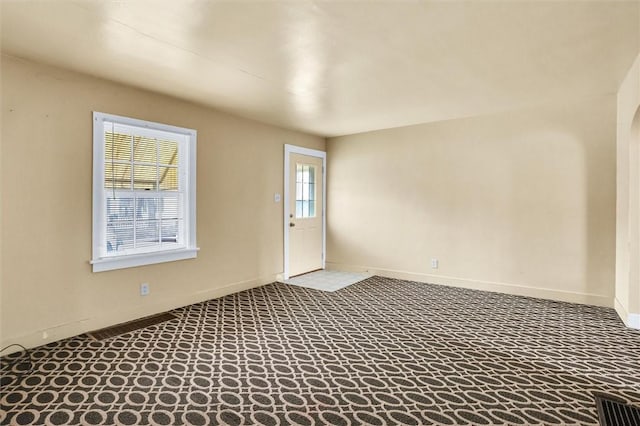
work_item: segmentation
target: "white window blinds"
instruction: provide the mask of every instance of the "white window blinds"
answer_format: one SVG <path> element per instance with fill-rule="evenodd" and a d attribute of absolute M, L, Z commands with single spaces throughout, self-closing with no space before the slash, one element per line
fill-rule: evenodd
<path fill-rule="evenodd" d="M 98 177 L 94 174 L 94 266 L 101 260 L 125 256 L 195 248 L 195 131 L 177 128 L 173 131 L 166 130 L 169 126 L 98 113 L 101 123 L 94 123 L 94 156 L 94 168 L 99 157 Z"/>

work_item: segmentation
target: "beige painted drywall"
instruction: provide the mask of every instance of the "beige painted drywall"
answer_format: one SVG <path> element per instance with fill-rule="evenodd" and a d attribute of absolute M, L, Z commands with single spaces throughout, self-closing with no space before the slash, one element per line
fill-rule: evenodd
<path fill-rule="evenodd" d="M 621 85 L 617 97 L 617 222 L 615 307 L 618 312 L 627 325 L 640 328 L 640 54 Z"/>
<path fill-rule="evenodd" d="M 274 193 L 283 191 L 283 160 L 285 143 L 325 150 L 325 139 L 262 124 L 168 97 L 60 69 L 5 56 L 2 60 L 2 241 L 2 305 L 1 346 L 16 343 L 32 346 L 273 281 L 283 268 L 283 205 L 274 201 Z M 197 160 L 197 240 L 200 251 L 196 259 L 93 274 L 88 262 L 91 256 L 92 114 L 93 110 L 192 128 L 198 131 Z M 151 295 L 139 297 L 139 285 L 142 281 L 150 283 Z"/>
<path fill-rule="evenodd" d="M 333 268 L 364 270 L 389 276 L 575 302 L 612 306 L 614 289 L 616 143 L 615 138 L 615 95 L 608 95 L 582 101 L 548 105 L 501 114 L 412 126 L 327 139 L 328 267 Z M 439 259 L 439 269 L 430 269 L 430 258 Z"/>

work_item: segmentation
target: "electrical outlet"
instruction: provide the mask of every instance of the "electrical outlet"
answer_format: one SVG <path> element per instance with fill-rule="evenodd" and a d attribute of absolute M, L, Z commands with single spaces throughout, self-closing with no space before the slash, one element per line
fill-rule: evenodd
<path fill-rule="evenodd" d="M 437 258 L 432 258 L 431 261 L 431 268 L 434 269 L 438 269 L 439 262 Z"/>
<path fill-rule="evenodd" d="M 143 283 L 141 284 L 140 285 L 140 294 L 141 296 L 145 296 L 149 295 L 150 291 L 149 284 L 147 283 Z"/>

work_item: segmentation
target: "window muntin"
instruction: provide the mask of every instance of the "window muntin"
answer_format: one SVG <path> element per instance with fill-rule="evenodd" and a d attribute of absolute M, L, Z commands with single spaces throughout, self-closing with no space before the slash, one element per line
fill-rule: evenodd
<path fill-rule="evenodd" d="M 296 163 L 296 186 L 295 203 L 296 207 L 295 218 L 312 218 L 316 216 L 316 183 L 315 179 L 316 175 L 316 166 L 310 164 Z"/>
<path fill-rule="evenodd" d="M 171 256 L 162 256 L 163 261 L 181 258 L 195 257 L 195 140 L 195 131 L 155 123 L 98 113 L 94 113 L 94 253 L 93 257 L 94 271 L 119 268 L 95 266 L 105 262 L 115 261 L 134 256 L 136 260 L 124 262 L 126 267 L 157 262 L 151 257 L 145 259 L 140 256 L 171 252 Z M 181 251 L 190 251 L 189 255 L 173 255 Z"/>

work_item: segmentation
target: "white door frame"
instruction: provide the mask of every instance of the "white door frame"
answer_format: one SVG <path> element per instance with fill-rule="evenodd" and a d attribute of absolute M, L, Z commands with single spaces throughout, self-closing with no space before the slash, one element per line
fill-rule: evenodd
<path fill-rule="evenodd" d="M 288 144 L 285 144 L 284 161 L 284 254 L 284 266 L 283 279 L 289 279 L 289 240 L 290 206 L 289 180 L 290 178 L 290 154 L 300 154 L 315 157 L 322 158 L 322 180 L 323 184 L 322 221 L 322 268 L 325 269 L 326 249 L 326 152 L 297 146 Z"/>

